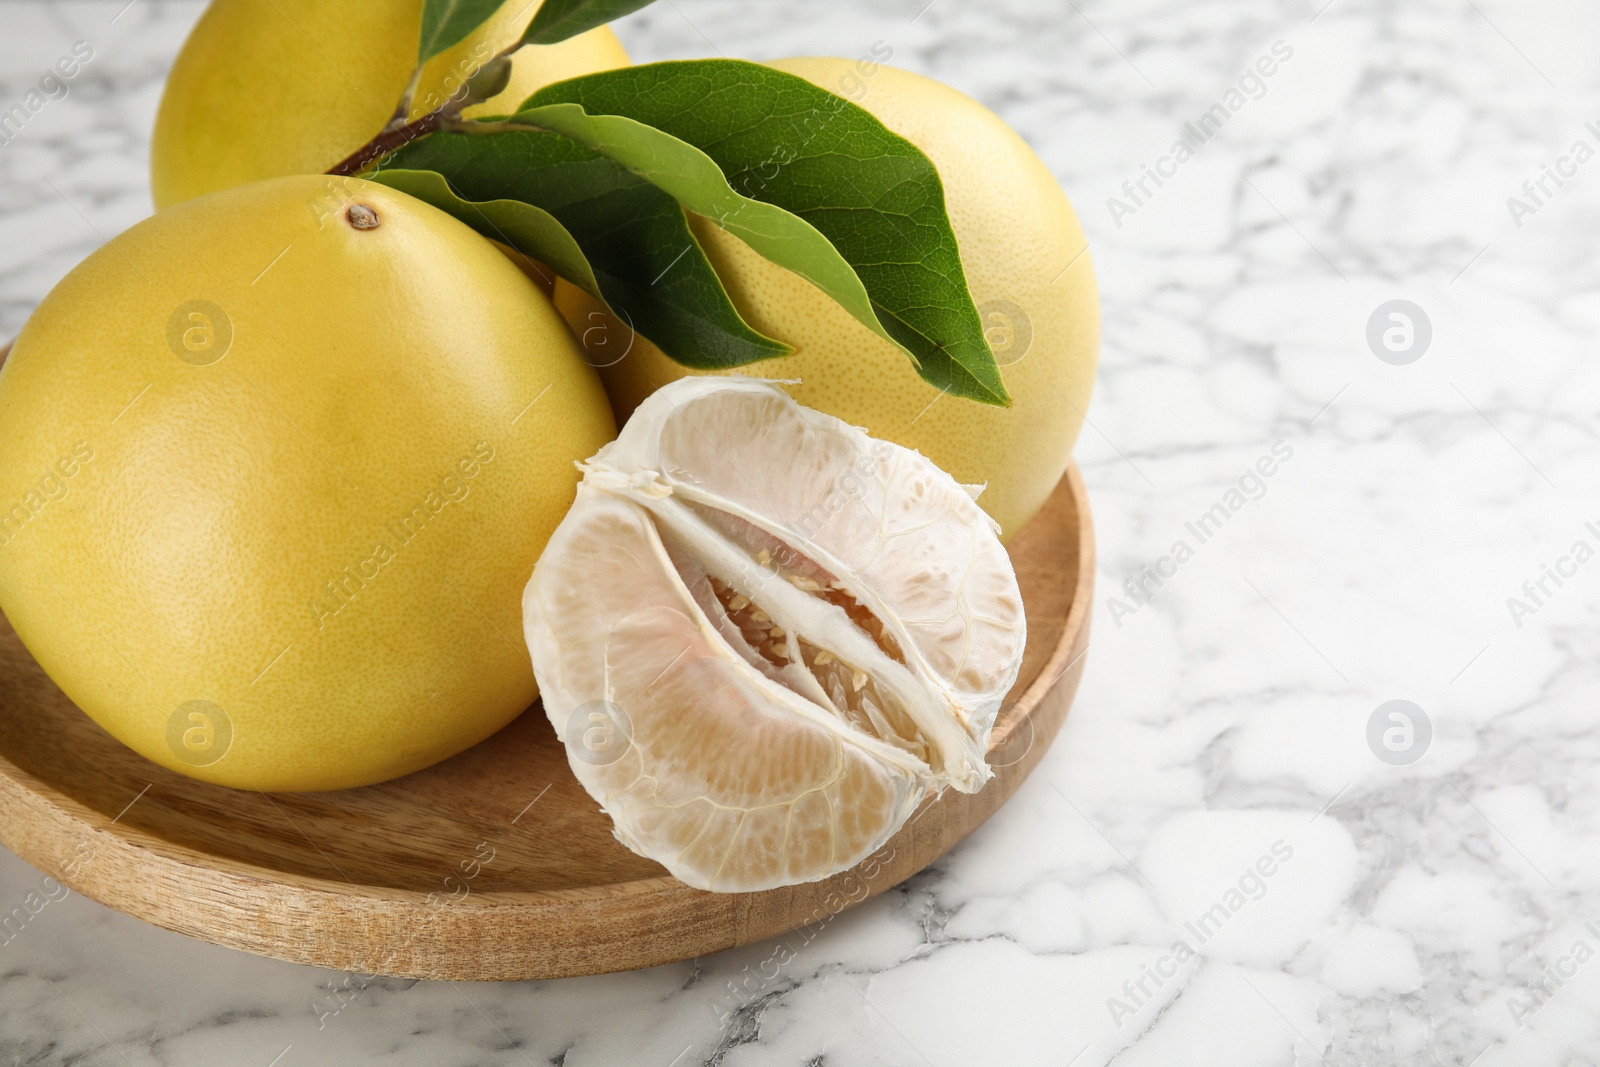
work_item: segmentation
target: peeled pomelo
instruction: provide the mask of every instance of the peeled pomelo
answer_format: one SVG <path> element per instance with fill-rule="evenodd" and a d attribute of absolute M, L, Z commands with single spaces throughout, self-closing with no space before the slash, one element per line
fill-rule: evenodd
<path fill-rule="evenodd" d="M 721 891 L 750 891 L 819 879 L 851 867 L 886 842 L 927 795 L 949 788 L 975 793 L 991 775 L 984 758 L 995 717 L 1021 666 L 1026 626 L 1018 581 L 992 522 L 967 489 L 920 455 L 798 404 L 773 384 L 746 378 L 696 377 L 667 385 L 639 406 L 618 439 L 586 463 L 576 501 L 549 541 L 523 597 L 526 634 L 547 715 L 566 743 L 573 772 L 613 819 L 617 838 L 693 887 Z"/>

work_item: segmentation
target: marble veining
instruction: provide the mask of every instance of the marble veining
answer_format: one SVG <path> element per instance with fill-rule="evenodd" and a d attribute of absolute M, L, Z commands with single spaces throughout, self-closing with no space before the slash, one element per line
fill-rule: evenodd
<path fill-rule="evenodd" d="M 22 905 L 29 918 L 0 934 L 0 1064 L 163 1065 L 257 1064 L 854 1065 L 1559 1065 L 1600 1063 L 1600 797 L 1593 769 L 1600 745 L 1600 465 L 1595 465 L 1600 264 L 1592 252 L 1600 216 L 1600 8 L 1574 0 L 1213 0 L 816 0 L 801 7 L 716 0 L 664 0 L 619 27 L 636 59 L 871 52 L 953 84 L 993 108 L 1033 144 L 1080 208 L 1103 291 L 1105 335 L 1099 388 L 1078 453 L 1095 507 L 1101 554 L 1094 641 L 1078 705 L 1038 772 L 985 828 L 924 875 L 815 930 L 698 961 L 591 979 L 501 985 L 373 980 L 254 958 L 157 930 L 72 894 L 9 854 L 0 854 L 0 912 Z M 148 133 L 164 74 L 200 5 L 160 0 L 0 5 L 0 111 L 23 98 L 81 40 L 94 55 L 0 150 L 0 335 L 12 335 L 51 286 L 86 253 L 148 213 Z M 1375 312 L 1408 300 L 1407 324 Z"/>

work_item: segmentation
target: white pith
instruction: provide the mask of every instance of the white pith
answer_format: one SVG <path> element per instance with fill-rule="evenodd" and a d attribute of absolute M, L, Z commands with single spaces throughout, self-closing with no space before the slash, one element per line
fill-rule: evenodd
<path fill-rule="evenodd" d="M 877 441 L 829 416 L 800 407 L 771 385 L 750 379 L 690 378 L 666 387 L 638 409 L 619 438 L 586 463 L 577 501 L 545 551 L 524 599 L 525 626 L 547 715 L 565 738 L 568 716 L 588 701 L 614 700 L 632 707 L 643 724 L 620 763 L 596 767 L 569 752 L 577 777 L 613 819 L 619 841 L 702 889 L 749 890 L 823 877 L 850 866 L 885 843 L 927 795 L 950 788 L 973 793 L 992 775 L 983 758 L 996 713 L 1020 666 L 1025 629 L 1014 575 L 990 523 L 964 488 L 912 451 Z M 745 744 L 790 746 L 797 763 L 742 762 Z M 854 479 L 844 510 L 793 517 Z M 763 477 L 732 479 L 730 451 L 743 457 Z M 605 582 L 583 572 L 598 561 L 616 573 Z M 700 766 L 708 758 L 736 761 L 720 767 Z"/>

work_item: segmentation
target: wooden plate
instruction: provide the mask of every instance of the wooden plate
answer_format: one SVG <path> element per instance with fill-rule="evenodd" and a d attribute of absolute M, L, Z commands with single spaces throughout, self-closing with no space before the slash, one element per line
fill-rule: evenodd
<path fill-rule="evenodd" d="M 1092 531 L 1081 479 L 1073 467 L 1038 518 L 1010 546 L 1027 608 L 1029 639 L 1022 674 L 996 729 L 990 756 L 998 775 L 979 795 L 950 794 L 927 804 L 882 852 L 853 871 L 819 883 L 751 894 L 716 895 L 689 888 L 613 840 L 608 821 L 570 773 L 563 749 L 537 706 L 489 740 L 432 769 L 381 785 L 326 794 L 261 794 L 208 785 L 168 772 L 120 745 L 66 700 L 0 618 L 0 844 L 90 898 L 154 924 L 218 944 L 293 961 L 366 974 L 465 980 L 533 979 L 617 971 L 691 958 L 819 922 L 906 879 L 937 859 L 992 814 L 1034 768 L 1062 723 L 1082 672 L 1094 569 Z"/>

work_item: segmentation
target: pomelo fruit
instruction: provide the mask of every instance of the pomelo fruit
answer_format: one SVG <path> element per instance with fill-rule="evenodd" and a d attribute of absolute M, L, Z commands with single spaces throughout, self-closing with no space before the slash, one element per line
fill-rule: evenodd
<path fill-rule="evenodd" d="M 918 377 L 908 356 L 873 333 L 807 281 L 763 258 L 704 218 L 693 218 L 694 229 L 748 323 L 796 348 L 793 354 L 730 372 L 802 381 L 788 389 L 797 400 L 899 444 L 917 449 L 962 482 L 987 484 L 978 502 L 1010 536 L 1039 510 L 1062 476 L 1087 409 L 1097 361 L 1099 313 L 1093 268 L 1081 226 L 1055 177 L 1025 142 L 992 112 L 950 87 L 906 71 L 837 58 L 800 58 L 769 64 L 851 99 L 922 150 L 938 168 L 967 280 L 1014 404 L 1007 410 L 944 395 Z M 619 323 L 581 289 L 561 281 L 554 300 L 600 370 L 619 421 L 662 384 L 691 373 Z"/>
<path fill-rule="evenodd" d="M 272 177 L 324 172 L 370 141 L 390 120 L 415 64 L 424 0 L 212 0 L 172 66 L 158 113 L 151 146 L 153 196 L 158 209 L 202 194 Z M 603 26 L 555 45 L 524 47 L 513 56 L 511 80 L 502 92 L 464 112 L 469 116 L 510 112 L 535 90 L 555 81 L 627 65 L 628 57 L 610 29 Z M 539 7 L 528 0 L 509 0 L 471 36 L 427 62 L 415 93 L 410 118 L 416 118 L 443 102 L 477 66 L 515 41 Z"/>
<path fill-rule="evenodd" d="M 0 606 L 32 654 L 67 695 L 111 734 L 157 763 L 211 782 L 267 790 L 322 790 L 372 783 L 423 768 L 487 737 L 529 706 L 537 690 L 521 631 L 520 596 L 542 547 L 575 496 L 575 464 L 615 435 L 603 389 L 548 300 L 489 243 L 445 213 L 379 184 L 341 179 L 297 175 L 194 199 L 139 223 L 87 258 L 52 291 L 25 326 L 0 374 Z"/>

